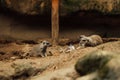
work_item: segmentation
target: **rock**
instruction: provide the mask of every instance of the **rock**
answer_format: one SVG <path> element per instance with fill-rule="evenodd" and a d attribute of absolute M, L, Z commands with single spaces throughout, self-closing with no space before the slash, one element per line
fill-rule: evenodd
<path fill-rule="evenodd" d="M 12 76 L 12 79 L 16 79 L 14 80 L 19 79 L 23 79 L 24 80 L 30 77 L 35 75 L 39 72 L 43 71 L 44 69 L 37 68 L 32 66 L 30 63 L 26 63 L 20 64 L 13 63 L 11 66 L 13 67 L 15 72 Z"/>
<path fill-rule="evenodd" d="M 106 80 L 120 80 L 120 55 L 118 55 L 118 56 L 110 60 L 104 67 L 100 69 L 99 74 L 100 79 L 103 80 L 103 79 Z"/>
<path fill-rule="evenodd" d="M 79 59 L 75 66 L 76 71 L 79 73 L 81 74 L 79 75 L 85 75 L 95 71 L 101 68 L 111 59 L 112 59 L 113 55 L 111 52 L 103 51 L 99 50 L 97 51 L 91 52 L 91 53 L 85 56 L 81 59 Z"/>
<path fill-rule="evenodd" d="M 0 80 L 13 80 L 9 78 L 4 76 L 0 76 Z"/>
<path fill-rule="evenodd" d="M 7 65 L 4 65 L 7 63 L 3 62 L 4 63 L 0 62 L 0 80 L 13 80 L 12 77 L 12 76 L 14 73 L 14 69 L 11 69 L 11 66 Z"/>
<path fill-rule="evenodd" d="M 61 0 L 60 3 L 60 14 L 63 15 L 70 14 L 74 12 L 76 12 L 82 10 L 94 10 L 105 13 L 114 14 L 119 14 L 120 12 L 120 8 L 119 10 L 120 6 L 119 7 L 120 3 L 120 0 Z M 51 13 L 50 9 L 51 11 L 51 1 L 49 0 L 0 0 L 0 5 L 5 8 L 8 8 L 15 11 L 20 12 L 18 13 L 33 15 L 40 14 L 44 15 L 42 14 L 49 14 Z"/>
<path fill-rule="evenodd" d="M 45 76 L 41 75 L 35 76 L 30 79 L 31 80 L 75 80 L 77 76 L 78 77 L 79 76 L 74 69 L 73 65 L 72 67 L 70 66 L 69 68 L 65 68 L 57 70 L 52 72 L 49 72 L 45 74 L 43 75 Z"/>
<path fill-rule="evenodd" d="M 75 66 L 76 71 L 82 76 L 77 79 L 78 80 L 120 80 L 120 67 L 119 63 L 120 65 L 120 59 L 119 61 L 120 55 L 120 54 L 115 52 L 103 51 L 100 50 L 93 52 L 85 56 L 81 59 L 79 59 Z"/>
<path fill-rule="evenodd" d="M 87 75 L 77 78 L 76 80 L 97 80 L 96 77 L 97 75 L 98 77 L 98 72 L 95 72 L 91 73 Z"/>

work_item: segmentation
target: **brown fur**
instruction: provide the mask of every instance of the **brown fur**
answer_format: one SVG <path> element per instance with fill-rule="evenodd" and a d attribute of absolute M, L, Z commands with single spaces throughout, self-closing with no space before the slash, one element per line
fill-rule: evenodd
<path fill-rule="evenodd" d="M 92 46 L 95 46 L 103 43 L 103 42 L 102 38 L 98 35 L 92 35 L 88 37 L 93 41 L 90 41 L 88 44 Z"/>
<path fill-rule="evenodd" d="M 81 35 L 80 38 L 80 43 L 79 44 L 84 47 L 87 46 L 95 46 L 103 43 L 103 42 L 102 38 L 98 35 L 93 35 L 89 36 Z"/>

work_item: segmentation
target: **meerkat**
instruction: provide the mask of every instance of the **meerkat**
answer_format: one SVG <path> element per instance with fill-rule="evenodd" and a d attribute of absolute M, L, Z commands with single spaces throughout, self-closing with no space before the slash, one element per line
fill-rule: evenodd
<path fill-rule="evenodd" d="M 41 43 L 34 46 L 32 50 L 31 49 L 31 54 L 29 54 L 33 56 L 37 56 L 46 57 L 47 56 L 46 51 L 48 46 L 49 48 L 50 44 L 49 42 L 44 40 L 45 41 L 41 41 Z"/>
<path fill-rule="evenodd" d="M 79 46 L 85 47 L 86 46 L 95 46 L 103 43 L 103 42 L 102 38 L 98 35 L 93 35 L 89 36 L 81 35 L 80 38 Z"/>

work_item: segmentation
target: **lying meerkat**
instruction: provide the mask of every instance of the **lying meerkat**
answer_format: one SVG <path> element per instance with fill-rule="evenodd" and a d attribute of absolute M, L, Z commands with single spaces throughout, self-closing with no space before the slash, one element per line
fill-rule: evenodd
<path fill-rule="evenodd" d="M 43 41 L 39 44 L 35 45 L 31 51 L 31 54 L 29 54 L 33 56 L 37 56 L 46 57 L 47 56 L 46 51 L 48 46 L 49 48 L 50 44 L 48 41 Z"/>
<path fill-rule="evenodd" d="M 90 46 L 95 46 L 103 43 L 103 42 L 102 38 L 98 35 L 94 35 L 88 36 L 82 35 L 80 36 L 80 40 L 79 44 L 81 47 Z"/>

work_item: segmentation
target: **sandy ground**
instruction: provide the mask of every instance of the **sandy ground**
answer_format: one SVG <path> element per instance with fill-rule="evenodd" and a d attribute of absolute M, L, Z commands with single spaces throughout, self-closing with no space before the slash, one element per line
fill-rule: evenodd
<path fill-rule="evenodd" d="M 100 49 L 104 50 L 115 51 L 120 52 L 120 41 L 115 41 L 117 42 L 110 42 L 94 47 L 88 47 L 81 49 L 76 50 L 69 53 L 60 53 L 59 50 L 62 47 L 66 48 L 68 46 L 58 46 L 50 47 L 48 48 L 48 52 L 51 51 L 52 53 L 53 54 L 43 58 L 41 57 L 26 57 L 28 58 L 21 57 L 21 53 L 22 55 L 25 49 L 27 51 L 26 45 L 29 45 L 31 47 L 35 45 L 31 44 L 18 44 L 14 43 L 4 44 L 0 44 L 0 76 L 10 76 L 14 74 L 14 68 L 11 66 L 14 64 L 28 64 L 28 63 L 34 67 L 37 68 L 45 69 L 43 71 L 39 71 L 36 75 L 28 77 L 24 79 L 20 79 L 20 80 L 76 80 L 79 75 L 76 72 L 74 68 L 74 66 L 77 60 L 83 56 L 93 51 Z M 15 80 L 19 80 L 19 79 L 15 79 Z M 77 46 L 76 44 L 75 46 Z"/>

